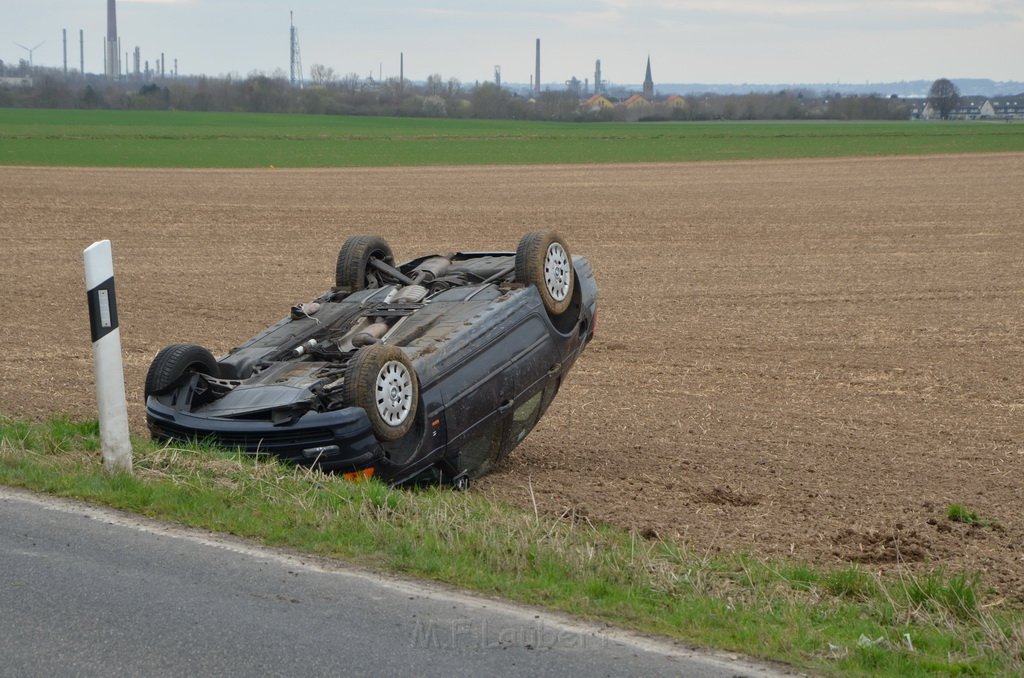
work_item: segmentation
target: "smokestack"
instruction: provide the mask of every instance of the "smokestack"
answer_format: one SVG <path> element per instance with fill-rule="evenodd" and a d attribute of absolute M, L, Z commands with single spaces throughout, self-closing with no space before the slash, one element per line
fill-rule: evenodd
<path fill-rule="evenodd" d="M 80 76 L 84 77 L 85 73 L 84 72 L 84 29 L 80 29 Z"/>
<path fill-rule="evenodd" d="M 120 56 L 119 43 L 117 35 L 116 16 L 116 0 L 108 0 L 107 5 L 107 30 L 105 56 L 105 74 L 110 79 L 117 79 L 120 75 Z"/>
<path fill-rule="evenodd" d="M 116 18 L 116 0 L 108 0 L 107 4 L 108 8 L 107 15 L 107 36 L 109 41 L 116 41 L 117 37 Z"/>
<path fill-rule="evenodd" d="M 539 37 L 537 40 L 537 77 L 534 78 L 534 89 L 539 95 L 541 92 L 541 40 Z M 114 0 L 110 1 L 114 3 Z"/>
<path fill-rule="evenodd" d="M 399 87 L 400 93 L 404 88 L 404 52 L 400 52 L 400 76 Z"/>
<path fill-rule="evenodd" d="M 64 77 L 66 78 L 68 73 L 67 62 L 67 32 L 66 28 L 62 30 L 63 54 L 63 65 Z"/>
<path fill-rule="evenodd" d="M 594 90 L 595 94 L 600 93 L 602 89 L 601 70 L 601 62 L 599 58 L 595 65 L 595 86 Z"/>

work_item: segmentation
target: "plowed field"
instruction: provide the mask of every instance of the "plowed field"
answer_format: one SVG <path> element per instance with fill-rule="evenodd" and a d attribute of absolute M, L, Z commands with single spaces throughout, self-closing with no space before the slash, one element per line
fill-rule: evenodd
<path fill-rule="evenodd" d="M 113 240 L 132 427 L 143 434 L 142 384 L 150 359 L 166 343 L 194 342 L 221 353 L 331 286 L 337 248 L 353 232 L 381 233 L 400 259 L 430 251 L 512 249 L 525 230 L 555 226 L 574 250 L 591 257 L 601 289 L 598 337 L 584 355 L 546 418 L 503 467 L 473 487 L 523 507 L 623 525 L 649 538 L 674 539 L 698 553 L 724 551 L 889 569 L 899 565 L 977 570 L 1005 597 L 1024 598 L 1024 154 L 978 156 L 609 166 L 223 171 L 0 168 L 0 226 L 3 236 L 0 413 L 39 420 L 60 412 L 78 418 L 96 417 L 81 252 L 95 239 Z M 945 514 L 952 503 L 978 513 L 980 525 L 952 522 Z"/>

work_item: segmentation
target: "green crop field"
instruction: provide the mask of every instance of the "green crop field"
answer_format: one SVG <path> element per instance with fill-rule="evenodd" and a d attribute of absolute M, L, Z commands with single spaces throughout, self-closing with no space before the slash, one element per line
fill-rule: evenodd
<path fill-rule="evenodd" d="M 1024 124 L 1000 122 L 704 122 L 622 123 L 559 123 L 519 121 L 178 112 L 0 109 L 0 164 L 113 167 L 324 167 L 662 162 L 1024 151 Z"/>

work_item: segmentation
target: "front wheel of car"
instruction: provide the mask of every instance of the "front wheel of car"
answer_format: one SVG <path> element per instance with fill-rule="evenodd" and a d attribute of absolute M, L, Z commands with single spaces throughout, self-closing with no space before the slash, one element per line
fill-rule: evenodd
<path fill-rule="evenodd" d="M 569 249 L 564 239 L 555 232 L 547 230 L 540 230 L 528 233 L 522 237 L 517 248 L 515 259 L 516 280 L 527 285 L 533 285 L 537 288 L 547 312 L 552 316 L 560 316 L 571 306 L 575 282 L 573 265 Z"/>
<path fill-rule="evenodd" d="M 404 436 L 411 428 L 415 418 L 419 394 L 418 378 L 409 360 L 399 347 L 374 344 L 359 349 L 347 365 L 345 374 L 344 395 L 347 404 L 360 407 L 366 411 L 375 436 L 383 442 L 395 441 Z"/>
<path fill-rule="evenodd" d="M 192 344 L 173 344 L 159 351 L 151 364 L 146 377 L 144 389 L 145 398 L 167 392 L 179 384 L 187 376 L 196 372 L 215 377 L 219 374 L 219 365 L 210 351 L 203 347 Z"/>
<path fill-rule="evenodd" d="M 347 238 L 338 254 L 336 265 L 336 285 L 340 288 L 347 288 L 351 293 L 363 289 L 380 287 L 384 282 L 383 274 L 370 263 L 375 259 L 394 267 L 394 257 L 390 246 L 383 237 L 371 235 L 358 235 Z"/>

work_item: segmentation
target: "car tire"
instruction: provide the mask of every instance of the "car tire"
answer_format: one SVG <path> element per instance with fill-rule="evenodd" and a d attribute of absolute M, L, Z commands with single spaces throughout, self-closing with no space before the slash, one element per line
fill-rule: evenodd
<path fill-rule="evenodd" d="M 366 411 L 375 436 L 383 442 L 395 441 L 404 436 L 411 428 L 415 419 L 419 395 L 418 379 L 411 362 L 399 347 L 374 344 L 360 348 L 346 366 L 343 395 L 347 404 L 360 407 Z"/>
<path fill-rule="evenodd" d="M 540 230 L 524 234 L 518 245 L 515 258 L 516 280 L 527 285 L 533 285 L 537 288 L 547 312 L 552 316 L 559 316 L 569 309 L 573 296 L 575 281 L 571 255 L 565 240 L 554 231 Z"/>
<path fill-rule="evenodd" d="M 367 235 L 358 235 L 347 238 L 338 254 L 336 265 L 336 286 L 354 292 L 362 289 L 379 287 L 383 281 L 381 273 L 369 265 L 372 258 L 379 259 L 390 265 L 394 266 L 394 258 L 390 245 L 381 236 Z"/>
<path fill-rule="evenodd" d="M 217 377 L 219 372 L 219 365 L 210 351 L 203 347 L 192 344 L 172 344 L 160 350 L 150 365 L 145 381 L 144 392 L 146 400 L 151 395 L 156 395 L 167 392 L 179 384 L 184 377 L 195 372 Z"/>

